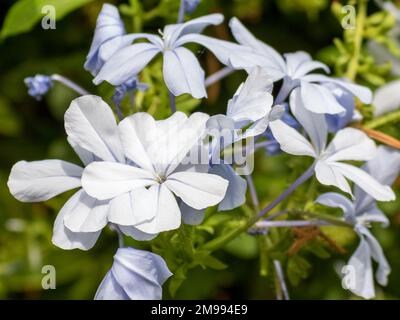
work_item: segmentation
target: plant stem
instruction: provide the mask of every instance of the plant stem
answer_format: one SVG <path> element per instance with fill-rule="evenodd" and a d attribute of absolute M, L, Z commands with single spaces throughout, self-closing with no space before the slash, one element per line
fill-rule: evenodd
<path fill-rule="evenodd" d="M 349 63 L 346 76 L 350 80 L 354 81 L 357 75 L 358 70 L 359 66 L 359 62 L 362 46 L 363 40 L 364 26 L 366 18 L 367 10 L 367 4 L 368 0 L 359 0 L 358 11 L 356 22 L 356 26 L 354 42 L 354 49 L 353 54 Z"/>
<path fill-rule="evenodd" d="M 324 226 L 331 225 L 331 223 L 323 220 L 290 220 L 288 221 L 260 221 L 255 224 L 256 229 L 257 228 L 261 228 L 282 227 L 287 227 L 285 228 L 298 227 L 319 226 Z"/>
<path fill-rule="evenodd" d="M 175 96 L 170 92 L 169 91 L 169 96 L 170 104 L 171 112 L 172 114 L 176 112 L 176 103 Z"/>
<path fill-rule="evenodd" d="M 177 23 L 180 24 L 184 22 L 185 12 L 185 0 L 181 0 L 180 3 L 180 7 L 178 16 Z"/>
<path fill-rule="evenodd" d="M 80 95 L 86 95 L 90 94 L 90 93 L 77 84 L 71 80 L 65 77 L 58 74 L 53 74 L 52 76 L 51 74 L 51 79 L 60 83 L 74 91 Z"/>
<path fill-rule="evenodd" d="M 266 214 L 277 206 L 277 205 L 284 200 L 292 193 L 296 190 L 296 188 L 313 176 L 314 170 L 314 163 L 287 189 L 279 196 L 269 205 L 252 218 L 245 222 L 240 226 L 236 229 L 229 233 L 221 237 L 212 240 L 206 243 L 203 247 L 204 249 L 213 251 L 219 249 L 244 232 L 252 226 Z M 271 215 L 270 219 L 275 218 L 280 215 L 286 213 L 286 211 L 282 211 L 272 216 Z"/>
<path fill-rule="evenodd" d="M 259 211 L 259 202 L 256 190 L 253 179 L 251 174 L 247 175 L 246 174 L 246 179 L 249 189 L 249 190 L 253 205 L 256 211 Z"/>
<path fill-rule="evenodd" d="M 389 123 L 394 122 L 400 121 L 400 110 L 398 110 L 384 115 L 373 120 L 365 124 L 364 127 L 368 129 L 374 129 L 382 126 Z"/>
<path fill-rule="evenodd" d="M 283 272 L 281 264 L 279 260 L 275 260 L 273 261 L 277 277 L 279 281 L 280 288 L 283 294 L 285 300 L 290 300 L 290 299 L 287 287 L 284 279 Z"/>
<path fill-rule="evenodd" d="M 235 71 L 235 70 L 228 67 L 225 67 L 206 78 L 205 82 L 205 86 L 208 87 L 222 79 L 231 74 Z"/>

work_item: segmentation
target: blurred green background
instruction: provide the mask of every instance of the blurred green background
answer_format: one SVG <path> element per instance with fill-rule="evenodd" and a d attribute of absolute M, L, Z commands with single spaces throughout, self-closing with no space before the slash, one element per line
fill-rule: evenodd
<path fill-rule="evenodd" d="M 34 74 L 61 74 L 70 78 L 91 92 L 109 99 L 113 89 L 106 84 L 96 88 L 91 82 L 92 76 L 82 68 L 92 39 L 97 15 L 104 1 L 93 0 L 57 21 L 56 30 L 43 30 L 38 23 L 28 32 L 1 39 L 0 47 L 0 298 L 35 299 L 92 299 L 97 287 L 112 263 L 112 257 L 118 245 L 116 236 L 111 230 L 104 230 L 96 246 L 90 251 L 64 251 L 52 245 L 51 240 L 53 222 L 58 211 L 71 194 L 64 194 L 45 203 L 25 204 L 18 202 L 10 195 L 6 184 L 11 166 L 19 160 L 37 160 L 53 158 L 79 162 L 67 143 L 63 125 L 63 114 L 76 94 L 57 83 L 42 101 L 37 101 L 28 95 L 23 79 Z M 315 56 L 331 45 L 335 37 L 341 38 L 343 31 L 330 10 L 331 0 L 253 0 L 203 1 L 194 16 L 215 12 L 222 12 L 227 20 L 233 16 L 239 17 L 256 36 L 273 46 L 281 53 L 299 50 L 304 50 Z M 223 271 L 198 268 L 190 271 L 174 298 L 180 299 L 275 299 L 273 276 L 260 277 L 259 241 L 252 236 L 244 235 L 216 254 L 229 267 Z M 359 241 L 352 231 L 328 228 L 325 232 L 346 249 L 347 254 L 338 254 L 316 239 L 285 265 L 291 297 L 300 299 L 345 299 L 353 297 L 341 287 L 341 282 L 334 268 L 338 262 L 347 260 Z M 255 181 L 262 204 L 267 203 L 295 179 L 308 160 L 282 156 L 270 157 L 261 152 L 257 155 Z M 378 289 L 378 298 L 400 299 L 400 224 L 400 201 L 383 206 L 392 223 L 388 229 L 374 228 L 374 232 L 380 241 L 392 268 L 388 287 Z M 246 75 L 238 72 L 209 89 L 210 100 L 200 102 L 192 101 L 189 107 L 213 114 L 224 112 L 227 102 Z M 178 10 L 178 0 L 171 0 L 168 14 L 143 23 L 144 30 L 152 33 L 175 20 Z M 57 273 L 57 290 L 42 290 L 42 265 L 55 265 Z M 221 67 L 211 55 L 199 50 L 198 55 L 209 75 Z M 226 23 L 222 26 L 207 29 L 207 34 L 231 40 Z M 16 1 L 1 0 L 0 20 L 2 25 L 8 10 Z M 166 99 L 162 97 L 151 107 L 153 113 L 162 117 Z M 141 1 L 146 11 L 155 8 L 158 0 Z M 279 230 L 280 234 L 291 244 L 294 240 L 289 230 Z M 130 17 L 124 15 L 128 31 L 136 25 Z M 386 129 L 399 139 L 400 129 L 392 126 Z M 115 4 L 129 6 L 129 1 L 110 1 Z M 223 219 L 234 213 L 213 213 Z M 314 186 L 314 192 L 323 192 L 324 188 Z M 157 61 L 151 68 L 160 68 Z M 371 5 L 371 12 L 379 9 Z M 399 182 L 395 191 L 399 196 Z M 165 289 L 165 297 L 171 297 L 168 293 Z M 301 203 L 303 199 L 293 199 Z"/>

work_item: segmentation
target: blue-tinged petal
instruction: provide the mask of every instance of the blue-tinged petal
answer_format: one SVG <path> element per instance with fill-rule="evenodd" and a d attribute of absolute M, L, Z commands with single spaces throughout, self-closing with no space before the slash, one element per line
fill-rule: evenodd
<path fill-rule="evenodd" d="M 205 74 L 194 54 L 184 47 L 180 47 L 173 50 L 167 50 L 164 52 L 163 73 L 165 82 L 169 90 L 174 96 L 178 96 L 187 93 L 191 94 L 194 98 L 199 98 L 207 97 L 207 93 L 205 89 Z"/>
<path fill-rule="evenodd" d="M 95 76 L 104 63 L 104 60 L 102 61 L 99 56 L 99 50 L 103 44 L 113 38 L 118 37 L 125 34 L 125 30 L 123 22 L 120 17 L 118 10 L 115 6 L 108 4 L 104 4 L 100 13 L 97 19 L 96 27 L 94 37 L 84 66 L 86 70 L 90 71 Z M 118 49 L 117 47 L 114 52 Z"/>
<path fill-rule="evenodd" d="M 93 81 L 97 85 L 104 81 L 106 81 L 114 85 L 121 85 L 132 77 L 140 73 L 153 58 L 160 52 L 160 48 L 150 43 L 137 43 L 139 44 L 134 44 L 122 49 L 111 57 L 104 65 Z"/>
<path fill-rule="evenodd" d="M 117 124 L 113 113 L 110 107 L 99 97 L 91 95 L 87 95 L 73 100 L 64 117 L 65 121 L 65 129 L 70 139 L 79 146 L 93 153 L 100 159 L 106 161 L 112 161 L 125 162 L 125 158 L 119 137 L 117 128 Z"/>
<path fill-rule="evenodd" d="M 48 92 L 53 85 L 52 77 L 38 74 L 33 77 L 28 77 L 24 79 L 24 82 L 28 88 L 28 94 L 36 99 L 36 100 L 40 101 L 44 95 Z"/>
<path fill-rule="evenodd" d="M 355 209 L 352 201 L 350 200 L 346 197 L 338 193 L 333 192 L 329 192 L 321 195 L 315 200 L 315 202 L 326 206 L 336 208 L 340 208 L 343 212 L 346 219 L 346 220 L 350 220 L 351 223 L 355 223 Z"/>
<path fill-rule="evenodd" d="M 217 164 L 213 166 L 210 171 L 211 174 L 215 174 L 223 178 L 229 182 L 228 188 L 225 195 L 224 199 L 219 203 L 218 210 L 223 211 L 231 210 L 240 206 L 246 201 L 246 195 L 247 185 L 246 180 L 237 174 L 230 165 L 221 163 L 223 164 Z"/>
<path fill-rule="evenodd" d="M 309 54 L 303 51 L 298 51 L 293 53 L 288 53 L 284 55 L 286 60 L 287 70 L 287 75 L 294 79 L 299 79 L 310 72 L 316 69 L 322 69 L 328 73 L 330 72 L 329 68 L 324 64 L 318 61 L 314 61 Z"/>
<path fill-rule="evenodd" d="M 400 80 L 395 80 L 384 85 L 380 87 L 376 90 L 374 94 L 374 98 L 372 103 L 374 107 L 374 116 L 377 117 L 389 112 L 396 110 L 400 107 Z"/>
<path fill-rule="evenodd" d="M 109 271 L 97 290 L 95 297 L 96 300 L 111 300 L 115 299 L 128 300 L 158 300 L 162 298 L 162 285 L 172 274 L 169 270 L 164 260 L 159 256 L 150 252 L 139 250 L 132 248 L 119 248 L 114 258 L 114 262 L 110 271 Z"/>
<path fill-rule="evenodd" d="M 318 161 L 315 167 L 315 171 L 317 180 L 322 184 L 330 186 L 334 186 L 347 193 L 353 196 L 349 183 L 346 180 L 343 174 L 334 166 L 330 164 L 323 161 Z"/>
<path fill-rule="evenodd" d="M 360 99 L 364 103 L 369 105 L 372 101 L 372 91 L 367 87 L 352 83 L 348 81 L 343 79 L 331 78 L 327 76 L 320 74 L 310 74 L 302 77 L 302 81 L 316 83 L 316 82 L 325 83 L 333 83 L 339 86 L 343 89 L 349 92 Z"/>
<path fill-rule="evenodd" d="M 191 207 L 182 201 L 181 200 L 179 206 L 180 208 L 183 222 L 186 224 L 191 225 L 197 225 L 201 224 L 204 218 L 205 214 L 205 210 L 198 210 Z"/>
<path fill-rule="evenodd" d="M 48 200 L 61 193 L 81 186 L 81 182 L 82 168 L 74 164 L 59 160 L 43 160 L 41 161 L 34 161 L 30 162 L 22 161 L 17 162 L 12 168 L 7 184 L 10 191 L 13 196 L 20 201 L 25 202 L 39 202 Z"/>
<path fill-rule="evenodd" d="M 297 88 L 292 91 L 290 98 L 290 107 L 293 114 L 304 129 L 310 138 L 315 150 L 315 153 L 318 155 L 325 149 L 327 140 L 328 132 L 327 124 L 323 115 L 317 113 L 311 112 L 309 108 L 307 108 L 309 101 L 304 99 L 302 89 Z"/>
<path fill-rule="evenodd" d="M 125 235 L 129 236 L 138 241 L 148 241 L 152 240 L 158 236 L 158 233 L 152 234 L 146 233 L 141 231 L 135 227 L 133 226 L 125 226 L 119 225 L 118 227 Z"/>
<path fill-rule="evenodd" d="M 335 98 L 333 94 L 330 90 L 323 86 L 318 84 L 310 83 L 305 81 L 301 81 L 301 95 L 305 108 L 312 112 L 320 114 L 338 114 L 346 111 L 344 107 L 340 105 L 338 101 Z"/>

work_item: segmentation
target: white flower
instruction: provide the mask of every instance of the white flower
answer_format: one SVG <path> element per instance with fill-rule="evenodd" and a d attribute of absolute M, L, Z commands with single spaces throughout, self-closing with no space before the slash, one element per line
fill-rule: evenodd
<path fill-rule="evenodd" d="M 351 189 L 346 178 L 352 181 L 367 193 L 379 201 L 389 201 L 394 199 L 395 195 L 389 186 L 385 186 L 381 184 L 364 171 L 359 168 L 349 164 L 342 163 L 341 161 L 364 161 L 372 159 L 376 153 L 376 148 L 375 143 L 362 132 L 356 129 L 350 128 L 346 128 L 338 131 L 328 146 L 327 145 L 328 130 L 324 115 L 313 113 L 304 108 L 299 87 L 293 91 L 290 100 L 291 111 L 302 126 L 311 140 L 311 143 L 297 131 L 280 120 L 277 120 L 270 123 L 270 127 L 274 136 L 279 143 L 282 150 L 289 154 L 309 156 L 315 158 L 315 171 L 318 181 L 323 184 L 335 186 L 347 193 L 352 194 Z"/>
<path fill-rule="evenodd" d="M 355 283 L 355 287 L 349 289 L 354 293 L 366 299 L 372 299 L 375 295 L 375 291 L 373 282 L 372 259 L 378 263 L 378 269 L 376 273 L 376 278 L 379 284 L 385 286 L 387 283 L 387 278 L 391 270 L 380 246 L 378 242 L 368 229 L 371 222 L 378 222 L 387 227 L 389 221 L 382 211 L 378 208 L 374 199 L 357 186 L 355 186 L 354 194 L 356 195 L 355 200 L 351 201 L 342 195 L 337 193 L 325 193 L 315 201 L 326 206 L 340 208 L 343 212 L 346 221 L 354 225 L 354 228 L 360 238 L 360 244 L 350 259 L 348 264 L 354 268 Z M 400 171 L 400 153 L 381 146 L 378 150 L 376 157 L 366 163 L 363 168 L 366 171 L 379 182 L 388 185 L 393 184 Z"/>
<path fill-rule="evenodd" d="M 125 158 L 119 136 L 115 118 L 110 108 L 100 97 L 92 96 L 84 96 L 73 100 L 65 115 L 65 128 L 68 135 L 68 141 L 82 161 L 85 166 L 94 161 L 104 161 L 125 163 Z M 83 168 L 74 164 L 59 160 L 45 160 L 32 162 L 20 161 L 13 166 L 8 182 L 8 186 L 12 195 L 17 199 L 24 202 L 38 202 L 45 201 L 66 191 L 81 187 L 81 177 Z M 101 201 L 89 196 L 83 189 L 79 189 L 63 206 L 55 221 L 52 240 L 54 244 L 64 249 L 71 249 L 78 248 L 84 250 L 90 249 L 95 243 L 100 234 L 103 227 L 107 225 L 110 206 L 109 201 Z M 132 228 L 122 228 L 123 232 L 138 239 L 147 240 L 152 237 Z"/>
<path fill-rule="evenodd" d="M 176 97 L 187 92 L 196 98 L 206 97 L 205 82 L 205 74 L 194 54 L 182 46 L 193 41 L 211 50 L 224 65 L 231 66 L 230 59 L 231 55 L 237 55 L 239 60 L 244 59 L 246 54 L 250 49 L 231 42 L 216 39 L 199 34 L 208 26 L 221 24 L 224 18 L 221 14 L 211 14 L 180 24 L 167 25 L 162 32 L 162 37 L 150 34 L 129 34 L 109 41 L 102 46 L 102 51 L 107 52 L 112 51 L 115 46 L 121 43 L 132 42 L 138 39 L 147 39 L 150 43 L 137 43 L 124 48 L 109 58 L 93 82 L 98 84 L 105 80 L 114 85 L 119 85 L 125 82 L 133 76 L 139 74 L 152 59 L 159 53 L 163 53 L 163 73 L 165 82 L 170 92 Z"/>
<path fill-rule="evenodd" d="M 128 247 L 129 248 L 120 248 L 115 255 L 112 267 L 101 283 L 95 295 L 95 300 L 158 300 L 162 299 L 162 284 L 172 275 L 165 262 L 160 256 L 153 253 Z"/>
<path fill-rule="evenodd" d="M 373 102 L 374 110 L 374 116 L 377 117 L 382 115 L 399 109 L 400 103 L 400 80 L 396 80 L 391 82 L 390 82 L 381 87 L 377 89 L 375 93 Z"/>
<path fill-rule="evenodd" d="M 126 157 L 130 160 L 126 164 L 108 161 L 94 162 L 85 168 L 82 177 L 82 186 L 89 195 L 101 201 L 110 201 L 111 210 L 109 220 L 114 223 L 125 226 L 133 226 L 144 233 L 151 234 L 178 228 L 181 223 L 181 212 L 174 194 L 191 208 L 200 210 L 217 204 L 224 198 L 229 182 L 216 175 L 207 173 L 209 163 L 203 164 L 199 162 L 186 164 L 182 163 L 187 155 L 193 148 L 197 148 L 200 140 L 205 133 L 205 124 L 209 116 L 203 113 L 195 113 L 189 117 L 178 111 L 166 120 L 156 121 L 147 113 L 137 113 L 121 121 L 119 125 L 119 132 Z"/>
<path fill-rule="evenodd" d="M 256 65 L 262 67 L 276 81 L 284 78 L 283 86 L 279 95 L 275 103 L 282 103 L 294 88 L 301 87 L 301 97 L 306 108 L 311 111 L 316 113 L 337 114 L 345 111 L 344 107 L 340 105 L 330 90 L 321 84 L 328 83 L 332 83 L 338 86 L 356 96 L 364 103 L 370 104 L 372 100 L 372 93 L 368 88 L 339 79 L 331 78 L 321 74 L 309 73 L 317 69 L 322 69 L 329 74 L 329 68 L 324 64 L 317 61 L 313 61 L 308 53 L 300 51 L 298 52 L 285 54 L 284 58 L 275 50 L 271 47 L 257 39 L 242 25 L 238 19 L 232 18 L 230 22 L 230 27 L 235 38 L 239 43 L 252 49 L 255 55 L 250 59 L 250 54 L 247 55 L 248 59 L 241 59 L 236 56 L 231 56 L 231 62 L 234 68 L 249 68 Z"/>

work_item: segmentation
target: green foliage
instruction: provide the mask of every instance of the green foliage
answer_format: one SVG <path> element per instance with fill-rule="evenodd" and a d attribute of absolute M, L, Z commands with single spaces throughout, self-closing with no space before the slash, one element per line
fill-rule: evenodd
<path fill-rule="evenodd" d="M 18 0 L 9 11 L 5 19 L 4 24 L 0 33 L 0 39 L 4 39 L 11 36 L 14 36 L 21 33 L 30 31 L 43 17 L 45 13 L 41 9 L 46 6 L 53 6 L 56 11 L 56 18 L 57 20 L 61 19 L 70 12 L 79 8 L 94 0 Z"/>

